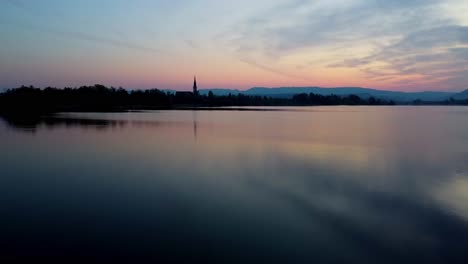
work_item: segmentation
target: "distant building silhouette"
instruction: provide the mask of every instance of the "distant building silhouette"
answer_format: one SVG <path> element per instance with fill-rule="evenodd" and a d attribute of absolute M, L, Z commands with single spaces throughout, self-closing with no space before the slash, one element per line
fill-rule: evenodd
<path fill-rule="evenodd" d="M 176 96 L 178 98 L 193 98 L 193 92 L 187 91 L 176 91 L 175 97 Z"/>
<path fill-rule="evenodd" d="M 175 95 L 178 100 L 183 103 L 190 103 L 195 102 L 196 97 L 199 95 L 198 90 L 196 79 L 196 76 L 194 76 L 193 89 L 193 91 L 192 92 L 188 91 L 176 91 L 176 93 Z"/>
<path fill-rule="evenodd" d="M 193 91 L 194 96 L 198 96 L 198 91 L 196 79 L 196 76 L 194 76 Z"/>

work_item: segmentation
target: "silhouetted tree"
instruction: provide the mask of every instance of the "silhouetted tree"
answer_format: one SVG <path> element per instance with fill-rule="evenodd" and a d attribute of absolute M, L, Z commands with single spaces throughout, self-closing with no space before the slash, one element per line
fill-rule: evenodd
<path fill-rule="evenodd" d="M 368 100 L 369 105 L 377 105 L 378 103 L 378 102 L 372 95 Z"/>
<path fill-rule="evenodd" d="M 212 91 L 210 90 L 208 94 L 208 97 L 209 105 L 213 105 L 214 103 L 214 95 Z"/>
<path fill-rule="evenodd" d="M 168 108 L 186 105 L 195 106 L 253 106 L 294 105 L 394 105 L 395 102 L 373 97 L 363 99 L 356 95 L 341 96 L 333 95 L 321 95 L 312 93 L 308 94 L 304 93 L 295 95 L 291 98 L 275 98 L 267 96 L 248 96 L 241 93 L 234 95 L 230 93 L 226 96 L 217 96 L 211 91 L 206 95 L 193 96 L 192 92 L 182 92 L 175 94 L 161 91 L 157 89 L 128 91 L 122 88 L 108 88 L 100 84 L 92 86 L 84 86 L 77 88 L 66 87 L 62 89 L 51 87 L 41 89 L 30 86 L 22 86 L 18 88 L 8 90 L 0 95 L 0 112 L 33 113 L 64 111 L 116 111 L 130 109 L 145 109 Z M 443 102 L 424 102 L 416 99 L 412 104 L 468 104 L 468 100 L 456 100 L 452 98 Z"/>

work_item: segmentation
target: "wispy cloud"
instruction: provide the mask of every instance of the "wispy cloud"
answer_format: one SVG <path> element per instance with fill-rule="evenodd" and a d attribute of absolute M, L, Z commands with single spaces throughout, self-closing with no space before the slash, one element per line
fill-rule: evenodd
<path fill-rule="evenodd" d="M 135 50 L 142 52 L 161 53 L 168 53 L 165 51 L 144 45 L 138 43 L 110 37 L 103 35 L 98 35 L 86 32 L 42 25 L 39 19 L 38 23 L 34 24 L 23 21 L 16 21 L 0 19 L 0 24 L 4 24 L 14 26 L 26 30 L 41 32 L 65 38 L 71 38 L 79 40 L 93 42 L 110 46 Z M 21 10 L 29 16 L 40 18 L 44 16 L 20 0 L 4 0 L 9 4 Z M 121 31 L 118 35 L 124 35 Z"/>
<path fill-rule="evenodd" d="M 27 30 L 31 30 L 35 31 L 49 34 L 61 37 L 70 38 L 86 41 L 109 45 L 114 47 L 131 49 L 143 52 L 160 53 L 168 53 L 162 50 L 131 42 L 119 40 L 87 33 L 83 32 L 47 27 L 12 21 L 0 20 L 0 24 L 9 24 Z"/>
<path fill-rule="evenodd" d="M 344 61 L 340 64 L 331 65 L 334 67 L 344 67 L 373 68 L 373 72 L 369 71 L 367 72 L 371 78 L 380 78 L 385 77 L 391 79 L 403 76 L 418 75 L 422 77 L 426 81 L 433 81 L 435 85 L 440 85 L 463 88 L 466 84 L 468 80 L 468 27 L 451 25 L 419 31 L 408 35 L 396 43 L 387 46 L 366 57 Z M 380 66 L 371 66 L 377 62 Z"/>
<path fill-rule="evenodd" d="M 290 74 L 284 71 L 279 70 L 273 67 L 270 67 L 266 65 L 261 64 L 251 59 L 247 58 L 241 58 L 240 61 L 241 61 L 256 68 L 269 72 L 280 75 L 286 77 L 297 79 L 300 79 L 309 81 L 312 79 L 301 76 L 293 74 Z"/>
<path fill-rule="evenodd" d="M 391 80 L 403 76 L 421 75 L 426 80 L 458 86 L 468 77 L 466 51 L 466 27 L 456 25 L 457 21 L 441 11 L 441 4 L 445 1 L 435 0 L 385 1 L 381 0 L 318 1 L 299 0 L 270 9 L 237 25 L 222 35 L 237 57 L 243 59 L 248 58 L 260 65 L 267 64 L 272 69 L 278 68 L 283 58 L 296 54 L 303 55 L 304 61 L 324 63 L 331 69 L 337 67 L 357 68 L 374 80 Z M 321 53 L 325 50 L 334 55 L 325 60 L 314 60 L 316 53 Z M 352 52 L 361 49 L 366 46 L 367 52 Z M 290 76 L 290 72 L 280 72 Z"/>
<path fill-rule="evenodd" d="M 200 48 L 198 44 L 193 40 L 191 40 L 187 39 L 186 41 L 185 39 L 185 43 L 191 48 L 194 49 L 198 49 Z"/>
<path fill-rule="evenodd" d="M 424 28 L 428 28 L 445 23 L 446 19 L 435 17 L 432 13 L 434 4 L 438 2 L 434 0 L 422 1 L 349 1 L 345 3 L 332 1 L 297 1 L 292 4 L 276 7 L 248 20 L 234 28 L 234 38 L 231 43 L 242 49 L 256 49 L 273 56 L 281 56 L 298 49 L 325 45 L 342 46 L 351 45 L 357 41 L 366 40 L 371 38 L 396 37 Z"/>
<path fill-rule="evenodd" d="M 37 14 L 34 10 L 22 2 L 23 1 L 17 0 L 2 0 L 5 2 L 15 7 L 32 14 Z"/>

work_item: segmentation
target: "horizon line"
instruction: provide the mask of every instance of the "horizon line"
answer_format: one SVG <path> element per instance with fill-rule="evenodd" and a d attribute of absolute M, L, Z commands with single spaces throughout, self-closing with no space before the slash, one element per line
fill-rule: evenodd
<path fill-rule="evenodd" d="M 200 88 L 197 90 L 229 90 L 243 92 L 256 88 L 269 89 L 283 89 L 306 88 L 333 89 L 363 89 L 379 91 L 385 91 L 407 93 L 439 92 L 442 93 L 460 93 L 468 90 L 468 88 L 455 89 L 443 90 L 432 90 L 410 91 L 395 90 L 391 89 L 381 88 L 373 88 L 358 86 L 337 86 L 333 87 L 319 86 L 261 86 L 253 86 L 245 89 L 233 88 L 212 87 L 210 88 Z M 104 86 L 108 88 L 121 88 L 127 90 L 148 90 L 155 89 L 163 91 L 185 91 L 185 90 L 170 88 L 159 88 L 155 87 L 147 88 L 137 88 L 109 85 L 96 83 L 91 85 L 69 86 L 58 87 L 56 86 L 41 86 L 43 87 L 32 85 L 22 85 L 18 87 L 7 88 L 5 87 L 0 87 L 0 91 L 6 91 L 12 89 L 16 89 L 24 87 L 32 87 L 41 89 L 50 88 L 62 89 L 69 88 L 78 88 L 86 86 L 91 86 L 100 85 Z M 187 89 L 188 92 L 191 89 Z"/>

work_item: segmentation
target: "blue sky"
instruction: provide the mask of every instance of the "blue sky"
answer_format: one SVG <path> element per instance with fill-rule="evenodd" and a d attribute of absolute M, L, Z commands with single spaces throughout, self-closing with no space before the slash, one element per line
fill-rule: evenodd
<path fill-rule="evenodd" d="M 41 86 L 77 86 L 97 83 L 134 88 L 159 88 L 190 89 L 192 75 L 197 74 L 201 87 L 220 87 L 246 89 L 252 86 L 358 86 L 411 91 L 428 90 L 462 90 L 468 87 L 468 1 L 411 0 L 407 1 L 362 0 L 292 1 L 270 0 L 250 1 L 172 0 L 140 1 L 106 0 L 102 1 L 0 0 L 0 87 L 15 87 L 23 84 Z"/>

